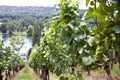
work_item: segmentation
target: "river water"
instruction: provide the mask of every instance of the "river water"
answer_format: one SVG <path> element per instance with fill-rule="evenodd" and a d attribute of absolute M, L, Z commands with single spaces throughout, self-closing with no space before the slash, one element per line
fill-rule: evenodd
<path fill-rule="evenodd" d="M 22 54 L 27 54 L 28 50 L 32 47 L 32 41 L 31 37 L 27 36 L 23 36 L 24 38 L 24 42 L 25 42 L 23 46 L 20 50 L 19 54 L 21 55 Z M 5 40 L 4 41 L 5 46 L 9 45 L 9 41 L 11 37 L 9 36 L 11 35 L 1 35 L 0 38 L 1 40 Z"/>

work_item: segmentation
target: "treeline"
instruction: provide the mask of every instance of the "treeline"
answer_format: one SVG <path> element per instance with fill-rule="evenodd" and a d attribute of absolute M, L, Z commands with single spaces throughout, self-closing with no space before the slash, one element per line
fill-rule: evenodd
<path fill-rule="evenodd" d="M 31 16 L 27 16 L 16 20 L 5 20 L 7 19 L 3 20 L 6 22 L 1 23 L 0 26 L 0 32 L 4 34 L 17 35 L 18 32 L 24 32 L 23 36 L 24 35 L 26 35 L 31 36 L 32 34 L 32 30 L 36 24 L 37 21 L 39 26 L 42 30 L 44 22 L 45 19 L 49 19 L 49 17 L 45 17 L 45 18 L 41 20 L 42 19 L 37 19 Z"/>
<path fill-rule="evenodd" d="M 42 26 L 41 19 L 51 17 L 49 16 L 53 16 L 51 15 L 57 11 L 52 7 L 33 7 L 29 6 L 25 7 L 23 6 L 19 7 L 15 6 L 0 6 L 0 32 L 2 33 L 6 33 L 12 35 L 17 33 L 14 32 L 28 32 L 27 35 L 31 36 L 32 32 L 31 33 L 31 28 L 34 26 L 36 21 L 38 21 L 41 28 Z"/>
<path fill-rule="evenodd" d="M 55 8 L 51 7 L 39 7 L 25 6 L 18 6 L 20 7 L 14 6 L 0 6 L 0 22 L 5 22 L 9 20 L 17 20 L 21 18 L 23 18 L 27 16 L 31 16 L 37 19 L 41 19 L 47 16 L 51 16 L 53 13 L 57 12 Z"/>
<path fill-rule="evenodd" d="M 17 35 L 16 32 L 25 32 L 24 36 L 25 35 L 27 35 L 31 36 L 32 34 L 31 29 L 37 24 L 34 22 L 38 21 L 38 23 L 41 29 L 43 28 L 43 26 L 50 17 L 54 16 L 55 12 L 57 14 L 58 12 L 59 11 L 52 7 L 40 7 L 24 6 L 18 6 L 20 7 L 14 6 L 0 6 L 0 32 L 2 33 L 6 33 L 12 35 L 14 34 Z M 81 18 L 85 12 L 87 10 L 80 10 L 80 12 L 79 17 Z"/>
<path fill-rule="evenodd" d="M 3 14 L 10 15 L 8 14 L 13 15 L 18 15 L 22 16 L 31 15 L 38 15 L 43 14 L 41 15 L 45 14 L 43 15 L 48 14 L 50 14 L 48 15 L 55 13 L 56 11 L 56 9 L 52 7 L 40 7 L 26 6 L 0 6 L 0 14 Z"/>
<path fill-rule="evenodd" d="M 30 16 L 34 17 L 38 19 L 41 18 L 39 19 L 46 17 L 44 16 L 49 16 L 55 14 L 53 13 L 57 13 L 57 10 L 53 7 L 42 7 L 28 6 L 0 6 L 0 22 L 3 22 L 1 20 L 5 18 L 6 19 L 14 20 L 25 17 L 26 16 Z M 80 19 L 82 16 L 87 10 L 81 9 L 80 12 Z"/>
<path fill-rule="evenodd" d="M 6 22 L 3 20 L 7 19 L 5 20 L 14 20 L 18 19 L 23 18 L 26 16 L 31 16 L 38 19 L 41 19 L 48 15 L 49 14 L 45 14 L 33 15 L 26 15 L 22 14 L 24 15 L 20 14 L 19 15 L 17 14 L 0 14 L 0 22 Z"/>

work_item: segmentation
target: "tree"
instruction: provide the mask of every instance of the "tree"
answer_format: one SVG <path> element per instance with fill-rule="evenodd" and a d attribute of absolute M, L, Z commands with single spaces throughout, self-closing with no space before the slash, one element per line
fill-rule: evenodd
<path fill-rule="evenodd" d="M 37 45 L 39 45 L 40 41 L 40 28 L 39 23 L 40 22 L 36 21 L 32 31 L 32 46 Z"/>
<path fill-rule="evenodd" d="M 7 31 L 6 24 L 1 24 L 0 29 L 2 33 L 6 33 Z"/>
<path fill-rule="evenodd" d="M 27 34 L 28 36 L 32 36 L 32 32 L 33 26 L 31 25 L 29 25 L 27 30 Z"/>
<path fill-rule="evenodd" d="M 20 36 L 12 36 L 10 39 L 10 44 L 17 52 L 21 49 L 24 44 L 24 38 Z"/>
<path fill-rule="evenodd" d="M 8 31 L 14 32 L 16 30 L 15 23 L 17 22 L 12 20 L 8 22 L 6 26 Z"/>
<path fill-rule="evenodd" d="M 6 18 L 1 19 L 0 21 L 4 23 L 4 22 L 8 22 L 8 19 Z"/>

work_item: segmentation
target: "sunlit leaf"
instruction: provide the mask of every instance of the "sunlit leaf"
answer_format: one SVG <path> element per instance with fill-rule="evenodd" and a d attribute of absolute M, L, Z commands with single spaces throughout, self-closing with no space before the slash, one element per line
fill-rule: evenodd
<path fill-rule="evenodd" d="M 90 36 L 89 37 L 88 35 L 86 40 L 90 47 L 91 46 L 92 46 L 94 41 L 94 37 Z"/>
<path fill-rule="evenodd" d="M 82 60 L 83 64 L 86 65 L 91 65 L 94 61 L 92 57 L 90 56 L 86 57 L 83 57 Z"/>
<path fill-rule="evenodd" d="M 77 73 L 77 80 L 84 80 L 84 79 L 81 73 Z"/>
<path fill-rule="evenodd" d="M 88 6 L 88 5 L 90 1 L 91 0 L 86 0 L 86 6 Z"/>

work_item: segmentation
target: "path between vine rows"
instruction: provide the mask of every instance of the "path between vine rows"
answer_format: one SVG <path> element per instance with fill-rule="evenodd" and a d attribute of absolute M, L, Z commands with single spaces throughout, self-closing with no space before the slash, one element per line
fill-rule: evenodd
<path fill-rule="evenodd" d="M 16 75 L 11 75 L 10 79 L 7 80 L 18 80 L 17 77 L 17 75 L 21 75 L 22 74 L 24 69 L 22 69 L 22 70 L 15 74 Z M 30 68 L 31 77 L 32 76 L 35 78 L 32 80 L 41 80 L 35 72 Z M 55 78 L 50 76 L 50 80 L 59 80 Z"/>
<path fill-rule="evenodd" d="M 19 74 L 20 76 L 23 72 L 23 69 L 16 74 L 17 76 Z M 16 77 L 16 76 L 11 79 L 12 80 L 18 80 Z"/>
<path fill-rule="evenodd" d="M 13 76 L 10 76 L 12 77 L 8 80 L 20 80 L 18 79 L 17 79 L 17 75 L 21 75 L 22 74 L 24 69 L 23 69 L 17 73 Z M 39 79 L 37 75 L 36 75 L 32 69 L 30 69 L 31 76 L 35 77 L 34 78 L 33 80 L 42 80 L 40 79 Z"/>
<path fill-rule="evenodd" d="M 85 73 L 83 73 L 84 77 L 85 80 L 108 80 L 108 79 L 107 75 L 99 74 L 93 73 L 89 76 Z M 39 78 L 34 72 L 31 68 L 30 70 L 31 76 L 34 76 L 34 79 L 32 80 L 42 80 L 40 79 Z M 15 76 L 13 76 L 8 80 L 18 80 L 16 76 L 17 75 L 21 75 L 23 72 L 23 70 L 19 71 Z M 112 80 L 120 80 L 120 77 L 118 76 L 114 76 Z M 53 76 L 50 75 L 50 80 L 60 80 L 58 79 L 57 79 Z M 36 77 L 37 77 L 37 78 L 36 79 Z"/>
<path fill-rule="evenodd" d="M 15 75 L 11 74 L 11 77 L 7 80 L 17 80 L 16 77 L 16 75 L 21 74 L 22 74 L 23 70 L 23 69 L 17 73 L 13 74 Z"/>

